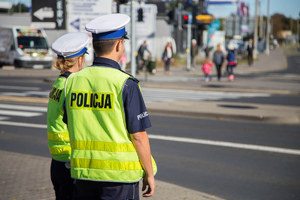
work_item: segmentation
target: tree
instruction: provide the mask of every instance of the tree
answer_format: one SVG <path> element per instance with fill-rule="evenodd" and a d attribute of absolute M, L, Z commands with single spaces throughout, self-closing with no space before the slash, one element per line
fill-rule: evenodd
<path fill-rule="evenodd" d="M 26 5 L 22 3 L 17 3 L 19 4 L 14 4 L 12 7 L 12 12 L 15 12 L 13 13 L 18 12 L 28 12 L 28 6 L 26 6 Z"/>
<path fill-rule="evenodd" d="M 277 36 L 280 31 L 287 30 L 291 30 L 293 34 L 297 34 L 297 20 L 296 20 L 292 18 L 287 18 L 285 15 L 277 13 L 271 16 L 272 23 L 272 33 L 275 38 L 278 39 L 278 36 Z"/>

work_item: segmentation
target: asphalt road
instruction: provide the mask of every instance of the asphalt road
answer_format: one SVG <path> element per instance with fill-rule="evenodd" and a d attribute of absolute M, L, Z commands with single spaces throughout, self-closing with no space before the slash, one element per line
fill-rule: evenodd
<path fill-rule="evenodd" d="M 241 122 L 172 117 L 152 115 L 151 118 L 153 127 L 147 130 L 151 138 L 161 135 L 171 138 L 164 141 L 158 138 L 150 140 L 153 155 L 158 164 L 159 169 L 157 179 L 211 194 L 228 199 L 300 199 L 300 162 L 299 155 L 284 154 L 271 151 L 264 151 L 244 149 L 234 147 L 224 147 L 217 145 L 208 145 L 193 143 L 185 141 L 173 141 L 171 137 L 188 138 L 196 140 L 231 142 L 233 144 L 252 144 L 265 147 L 272 147 L 288 149 L 300 149 L 300 126 L 288 126 L 265 124 L 261 123 Z M 41 107 L 34 111 L 29 107 L 9 109 L 7 102 L 1 102 L 1 110 L 12 110 L 33 113 L 39 116 L 26 117 L 22 116 L 6 116 L 3 120 L 20 123 L 43 125 L 38 128 L 12 125 L 8 126 L 3 124 L 0 125 L 0 149 L 9 151 L 50 157 L 47 146 L 46 127 L 45 129 L 46 119 L 45 104 L 30 103 L 34 108 Z"/>

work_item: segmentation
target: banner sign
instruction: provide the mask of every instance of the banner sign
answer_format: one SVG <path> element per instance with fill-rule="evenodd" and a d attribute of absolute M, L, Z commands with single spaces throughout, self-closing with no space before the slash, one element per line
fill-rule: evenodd
<path fill-rule="evenodd" d="M 210 40 L 215 32 L 216 31 L 220 28 L 221 24 L 222 23 L 218 20 L 214 20 L 209 26 L 207 36 L 207 45 L 209 44 Z"/>
<path fill-rule="evenodd" d="M 69 0 L 67 6 L 67 10 L 68 14 L 67 19 L 68 22 L 67 27 L 68 32 L 73 32 L 84 31 L 85 29 L 85 25 L 92 20 L 99 16 L 112 13 L 112 0 Z"/>

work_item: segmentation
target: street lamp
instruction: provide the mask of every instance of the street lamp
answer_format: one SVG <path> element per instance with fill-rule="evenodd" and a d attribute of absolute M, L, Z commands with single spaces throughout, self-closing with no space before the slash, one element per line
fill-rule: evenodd
<path fill-rule="evenodd" d="M 270 0 L 268 0 L 267 11 L 267 25 L 266 40 L 266 48 L 265 52 L 267 56 L 268 55 L 270 54 L 269 48 L 269 44 L 270 30 Z"/>
<path fill-rule="evenodd" d="M 253 55 L 253 59 L 256 59 L 257 57 L 257 43 L 258 27 L 258 19 L 257 15 L 258 5 L 258 0 L 256 0 L 255 12 L 255 16 L 254 31 L 254 38 L 253 36 L 254 44 Z"/>
<path fill-rule="evenodd" d="M 130 37 L 131 45 L 131 73 L 134 77 L 136 74 L 136 68 L 135 51 L 136 44 L 135 42 L 136 38 L 135 37 L 135 19 L 136 21 L 135 12 L 136 12 L 134 4 L 134 0 L 131 0 L 131 39 Z"/>

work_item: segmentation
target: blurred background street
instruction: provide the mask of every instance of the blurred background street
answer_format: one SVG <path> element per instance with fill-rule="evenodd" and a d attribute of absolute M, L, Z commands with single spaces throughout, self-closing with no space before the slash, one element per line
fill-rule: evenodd
<path fill-rule="evenodd" d="M 135 75 L 140 81 L 143 95 L 153 125 L 148 131 L 152 153 L 158 165 L 157 184 L 157 192 L 151 199 L 165 200 L 202 199 L 214 200 L 221 199 L 247 200 L 258 199 L 300 200 L 300 84 L 299 2 L 291 0 L 285 2 L 290 9 L 289 13 L 276 7 L 278 1 L 270 1 L 270 17 L 267 11 L 268 0 L 259 0 L 260 7 L 256 8 L 255 1 L 227 1 L 225 5 L 217 1 L 134 1 L 135 7 L 143 9 L 143 21 L 139 21 L 140 10 L 136 12 L 136 21 L 135 50 L 131 48 L 132 44 L 131 40 L 127 41 L 126 55 L 127 59 L 125 71 Z M 52 67 L 43 66 L 42 62 L 33 63 L 39 59 L 32 58 L 28 66 L 20 66 L 18 62 L 9 63 L 2 60 L 0 74 L 0 200 L 10 200 L 55 199 L 50 177 L 50 166 L 51 156 L 48 150 L 46 124 L 47 107 L 49 91 L 60 72 Z M 48 48 L 58 36 L 70 31 L 83 31 L 84 17 L 76 24 L 76 19 L 68 19 L 61 28 L 57 22 L 51 24 L 49 9 L 39 11 L 35 0 L 29 1 L 24 0 L 17 3 L 13 1 L 1 1 L 0 26 L 33 26 L 45 30 Z M 229 44 L 233 44 L 237 65 L 234 69 L 234 80 L 229 81 L 226 69 L 227 62 L 225 58 L 222 69 L 222 77 L 218 82 L 216 66 L 211 67 L 211 80 L 207 81 L 202 70 L 202 65 L 206 56 L 212 61 L 217 44 L 221 44 L 224 55 L 226 57 Z M 130 14 L 130 1 L 100 1 L 95 1 L 95 6 L 103 3 L 102 13 L 121 12 Z M 173 45 L 173 60 L 167 72 L 162 56 L 167 41 Z M 247 48 L 249 39 L 253 39 L 256 52 L 253 64 L 249 65 Z M 145 39 L 151 55 L 146 52 L 141 59 L 146 61 L 139 66 L 138 50 Z M 198 52 L 196 56 L 194 68 L 189 41 L 196 39 Z M 184 25 L 184 17 L 186 13 L 200 18 Z M 56 0 L 64 5 L 62 10 L 72 16 L 76 15 L 70 7 L 66 8 L 65 1 Z M 209 27 L 217 19 L 222 25 L 211 34 Z M 257 9 L 257 20 L 262 18 L 261 27 L 257 21 L 255 32 L 255 9 Z M 34 55 L 27 49 L 21 49 L 28 58 Z M 0 31 L 0 43 L 4 45 L 5 35 Z M 0 56 L 6 49 L 13 50 L 8 44 L 8 48 L 0 48 Z M 69 0 L 69 4 L 76 7 L 76 0 Z M 87 65 L 91 64 L 93 57 L 87 57 Z M 209 15 L 208 21 L 203 20 L 203 15 Z M 209 47 L 208 57 L 204 50 Z M 241 7 L 244 8 L 245 13 L 241 15 Z M 49 55 L 55 59 L 49 48 Z M 189 23 L 192 29 L 188 33 Z M 94 55 L 90 47 L 90 56 Z M 225 14 L 220 14 L 223 7 Z M 291 7 L 297 7 L 295 12 Z"/>

